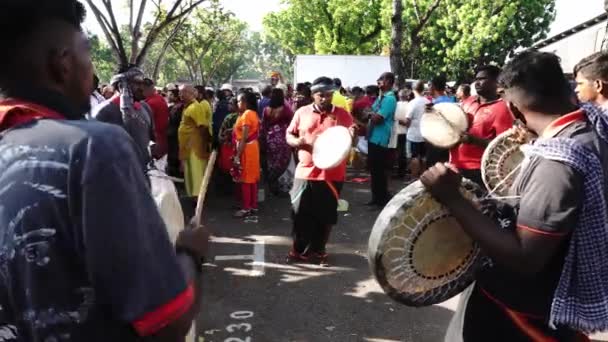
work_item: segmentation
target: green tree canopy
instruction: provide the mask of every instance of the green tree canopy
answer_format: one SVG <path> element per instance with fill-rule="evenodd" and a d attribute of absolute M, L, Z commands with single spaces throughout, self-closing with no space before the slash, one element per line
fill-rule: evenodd
<path fill-rule="evenodd" d="M 403 0 L 403 56 L 408 78 L 428 78 L 440 73 L 445 73 L 452 79 L 463 79 L 470 75 L 475 66 L 488 63 L 502 64 L 510 53 L 519 47 L 529 47 L 536 41 L 545 37 L 555 14 L 554 7 L 555 0 Z M 285 0 L 286 8 L 267 15 L 264 20 L 265 34 L 273 39 L 291 56 L 302 54 L 388 54 L 391 38 L 392 0 Z"/>
<path fill-rule="evenodd" d="M 382 48 L 378 39 L 383 28 L 381 15 L 382 3 L 386 0 L 286 0 L 285 4 L 289 7 L 280 11 L 268 14 L 263 21 L 265 32 L 271 39 L 279 43 L 282 48 L 292 55 L 301 54 L 372 54 L 381 52 Z"/>
<path fill-rule="evenodd" d="M 210 1 L 208 7 L 196 9 L 176 33 L 170 43 L 171 50 L 184 62 L 187 69 L 190 81 L 199 84 L 217 84 L 229 80 L 244 64 L 249 62 L 253 53 L 250 50 L 247 27 L 245 23 L 235 18 L 233 13 L 227 11 L 216 1 Z"/>

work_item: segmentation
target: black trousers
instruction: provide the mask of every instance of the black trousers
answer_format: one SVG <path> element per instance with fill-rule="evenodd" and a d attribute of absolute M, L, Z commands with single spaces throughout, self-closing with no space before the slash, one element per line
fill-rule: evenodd
<path fill-rule="evenodd" d="M 449 161 L 449 150 L 436 147 L 429 143 L 427 143 L 426 148 L 426 163 L 427 167 L 431 167 L 438 163 L 443 163 Z"/>
<path fill-rule="evenodd" d="M 398 170 L 397 175 L 403 178 L 406 174 L 407 166 L 407 162 L 406 139 L 406 134 L 398 134 L 397 149 L 397 158 Z"/>
<path fill-rule="evenodd" d="M 293 249 L 300 254 L 308 254 L 315 253 L 324 254 L 326 251 L 326 245 L 329 239 L 332 227 L 338 220 L 337 208 L 339 195 L 343 186 L 343 182 L 331 182 L 331 186 L 325 181 L 316 181 L 310 180 L 294 179 L 294 184 L 290 195 L 292 203 L 292 215 L 293 225 L 292 229 L 293 245 Z"/>
<path fill-rule="evenodd" d="M 368 143 L 368 165 L 371 176 L 371 180 L 372 202 L 383 205 L 391 199 L 388 191 L 388 186 L 387 171 L 390 167 L 391 161 L 389 149 L 373 143 Z"/>

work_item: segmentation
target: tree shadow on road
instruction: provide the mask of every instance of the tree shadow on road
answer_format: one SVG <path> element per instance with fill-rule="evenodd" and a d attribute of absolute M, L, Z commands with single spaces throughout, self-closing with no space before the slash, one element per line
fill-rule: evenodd
<path fill-rule="evenodd" d="M 248 277 L 244 271 L 250 266 L 241 262 L 227 263 L 206 270 L 203 311 L 199 321 L 199 334 L 205 337 L 205 341 L 223 341 L 229 337 L 240 337 L 228 333 L 225 328 L 234 322 L 230 318 L 230 313 L 241 311 L 253 311 L 254 317 L 247 322 L 254 327 L 251 336 L 253 341 L 296 341 L 300 342 L 315 341 L 440 341 L 452 315 L 450 310 L 436 306 L 424 308 L 409 308 L 394 302 L 380 290 L 367 269 L 367 261 L 363 256 L 352 254 L 334 254 L 332 261 L 337 266 L 326 268 L 309 265 L 293 265 L 270 263 L 265 269 L 265 275 L 261 277 Z M 284 246 L 268 246 L 269 253 L 284 253 Z"/>

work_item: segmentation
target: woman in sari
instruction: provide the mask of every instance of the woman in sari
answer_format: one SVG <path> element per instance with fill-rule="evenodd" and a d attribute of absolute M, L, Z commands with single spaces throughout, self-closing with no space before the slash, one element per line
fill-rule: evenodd
<path fill-rule="evenodd" d="M 288 194 L 292 187 L 293 175 L 293 169 L 290 174 L 289 168 L 293 153 L 291 147 L 287 144 L 286 137 L 286 131 L 293 117 L 293 112 L 290 107 L 286 105 L 283 91 L 279 87 L 272 90 L 269 106 L 264 110 L 263 117 L 263 123 L 261 133 L 262 144 L 266 154 L 266 176 L 271 192 L 275 195 L 279 196 L 284 194 Z"/>
<path fill-rule="evenodd" d="M 236 121 L 240 115 L 238 109 L 237 98 L 233 96 L 228 103 L 227 108 L 228 114 L 224 119 L 218 131 L 219 154 L 218 167 L 219 168 L 218 187 L 219 192 L 228 195 L 233 193 L 237 195 L 237 203 L 240 203 L 240 190 L 238 187 L 233 192 L 234 184 L 230 171 L 233 165 L 233 159 L 236 151 L 233 139 L 233 131 Z"/>
<path fill-rule="evenodd" d="M 258 209 L 257 204 L 258 184 L 260 177 L 260 150 L 258 141 L 260 125 L 257 113 L 257 98 L 255 94 L 251 92 L 248 92 L 238 95 L 238 108 L 240 114 L 236 121 L 233 132 L 236 148 L 236 152 L 233 162 L 234 164 L 233 169 L 238 171 L 232 173 L 241 185 L 241 189 L 240 193 L 242 205 L 242 209 L 236 212 L 234 216 L 240 218 L 255 215 Z"/>

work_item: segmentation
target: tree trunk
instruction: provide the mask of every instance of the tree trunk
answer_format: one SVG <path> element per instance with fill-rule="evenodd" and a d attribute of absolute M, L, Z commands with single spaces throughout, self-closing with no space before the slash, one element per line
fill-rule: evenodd
<path fill-rule="evenodd" d="M 403 57 L 402 46 L 403 48 L 403 21 L 402 17 L 403 9 L 403 4 L 402 0 L 393 0 L 393 12 L 391 20 L 392 28 L 391 39 L 390 58 L 391 68 L 396 77 L 396 82 L 395 86 L 399 89 L 401 89 L 405 86 L 406 76 L 405 67 Z"/>

